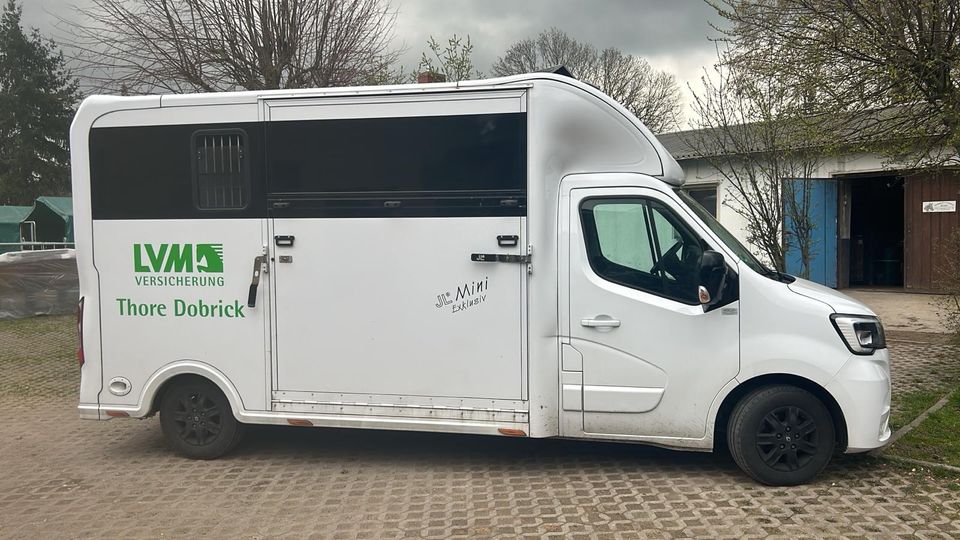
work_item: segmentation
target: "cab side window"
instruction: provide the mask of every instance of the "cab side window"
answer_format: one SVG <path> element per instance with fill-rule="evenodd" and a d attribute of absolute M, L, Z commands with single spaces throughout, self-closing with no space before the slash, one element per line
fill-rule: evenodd
<path fill-rule="evenodd" d="M 584 200 L 580 208 L 581 219 L 589 262 L 593 271 L 599 276 L 611 282 L 688 304 L 698 304 L 699 263 L 704 247 L 703 242 L 667 207 L 655 199 L 638 198 L 601 198 Z"/>

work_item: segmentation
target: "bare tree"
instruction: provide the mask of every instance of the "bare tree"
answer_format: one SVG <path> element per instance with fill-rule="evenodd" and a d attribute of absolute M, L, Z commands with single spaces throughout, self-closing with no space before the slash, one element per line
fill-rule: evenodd
<path fill-rule="evenodd" d="M 381 0 L 91 0 L 91 7 L 77 9 L 81 21 L 61 21 L 61 30 L 68 34 L 75 58 L 90 82 L 101 89 L 123 90 L 134 93 L 160 90 L 174 92 L 205 92 L 239 89 L 266 89 L 376 84 L 390 79 L 390 70 L 399 53 L 390 48 L 396 14 Z"/>
<path fill-rule="evenodd" d="M 960 145 L 960 16 L 960 0 L 706 0 L 731 24 L 721 31 L 732 46 L 729 61 L 756 76 L 776 77 L 805 97 L 810 113 L 834 130 L 865 142 L 896 160 L 913 160 L 915 165 L 957 165 Z"/>
<path fill-rule="evenodd" d="M 679 88 L 673 75 L 653 69 L 647 61 L 614 48 L 607 48 L 599 54 L 596 67 L 591 81 L 603 91 L 623 105 L 643 122 L 653 133 L 663 133 L 677 128 L 680 114 Z"/>
<path fill-rule="evenodd" d="M 645 59 L 611 48 L 599 51 L 590 45 L 579 42 L 557 28 L 550 28 L 534 38 L 525 39 L 514 44 L 495 63 L 492 70 L 495 75 L 500 76 L 541 71 L 547 68 L 562 65 L 568 68 L 578 78 L 595 86 L 622 104 L 642 121 L 653 132 L 660 133 L 676 129 L 681 108 L 679 88 L 673 75 L 653 69 Z"/>
<path fill-rule="evenodd" d="M 815 128 L 802 121 L 802 104 L 798 104 L 789 90 L 774 78 L 758 78 L 725 64 L 722 57 L 713 74 L 703 75 L 703 93 L 694 93 L 694 129 L 686 137 L 686 142 L 713 167 L 730 186 L 730 194 L 722 202 L 743 217 L 747 224 L 748 241 L 756 246 L 777 270 L 785 271 L 785 252 L 794 245 L 801 254 L 802 276 L 809 276 L 809 264 L 813 257 L 812 236 L 815 226 L 811 218 L 812 177 L 820 166 L 820 146 L 824 143 Z"/>
<path fill-rule="evenodd" d="M 455 34 L 447 40 L 446 46 L 442 46 L 432 35 L 427 43 L 431 53 L 423 52 L 417 72 L 411 74 L 411 79 L 416 80 L 420 73 L 428 72 L 442 76 L 444 80 L 453 82 L 471 79 L 480 79 L 484 75 L 473 65 L 472 58 L 473 46 L 469 34 L 465 39 Z"/>
<path fill-rule="evenodd" d="M 505 54 L 496 61 L 491 70 L 497 76 L 503 76 L 541 71 L 546 68 L 563 65 L 575 75 L 582 78 L 592 74 L 596 66 L 596 51 L 592 46 L 578 42 L 556 27 L 551 27 L 534 38 L 525 39 L 515 43 L 508 48 Z"/>

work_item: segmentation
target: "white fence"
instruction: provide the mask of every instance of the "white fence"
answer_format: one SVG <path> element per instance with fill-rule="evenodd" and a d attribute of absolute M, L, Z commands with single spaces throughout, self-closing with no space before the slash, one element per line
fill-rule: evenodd
<path fill-rule="evenodd" d="M 74 249 L 75 243 L 59 242 L 36 242 L 25 241 L 9 243 L 0 242 L 0 253 L 15 251 L 30 251 L 56 249 Z"/>

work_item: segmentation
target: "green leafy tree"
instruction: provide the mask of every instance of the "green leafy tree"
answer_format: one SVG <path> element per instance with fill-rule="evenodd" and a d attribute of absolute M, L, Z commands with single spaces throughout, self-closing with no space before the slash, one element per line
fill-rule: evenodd
<path fill-rule="evenodd" d="M 447 81 L 454 82 L 471 79 L 479 79 L 484 76 L 474 65 L 471 58 L 474 47 L 469 36 L 464 39 L 455 34 L 447 40 L 446 46 L 442 46 L 432 35 L 427 43 L 431 53 L 423 52 L 417 72 L 412 74 L 412 78 L 415 82 L 420 73 L 429 73 L 440 75 Z"/>
<path fill-rule="evenodd" d="M 957 153 L 960 146 L 960 0 L 707 0 L 727 22 L 721 30 L 731 47 L 727 62 L 756 78 L 774 78 L 791 88 L 791 92 L 804 100 L 808 119 L 817 120 L 839 136 L 838 144 L 855 144 L 883 152 L 892 160 L 923 166 L 947 166 L 960 164 Z"/>
<path fill-rule="evenodd" d="M 36 29 L 25 33 L 21 25 L 21 9 L 14 0 L 8 0 L 0 16 L 0 204 L 30 204 L 39 195 L 62 195 L 70 193 L 68 139 L 69 127 L 79 95 L 77 81 L 69 73 L 64 64 L 63 56 L 54 43 L 43 38 Z"/>

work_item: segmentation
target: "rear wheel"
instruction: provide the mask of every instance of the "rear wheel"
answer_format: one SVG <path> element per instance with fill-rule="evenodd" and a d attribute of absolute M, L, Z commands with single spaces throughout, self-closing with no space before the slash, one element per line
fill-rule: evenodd
<path fill-rule="evenodd" d="M 826 406 L 810 392 L 793 386 L 779 385 L 760 388 L 746 395 L 733 410 L 728 425 L 728 445 L 734 459 L 743 471 L 759 482 L 770 485 L 796 485 L 810 481 L 824 469 L 832 457 L 835 447 L 835 430 L 832 418 Z"/>
<path fill-rule="evenodd" d="M 160 406 L 160 422 L 165 437 L 178 453 L 194 459 L 214 459 L 230 451 L 239 443 L 244 431 L 244 425 L 236 420 L 232 413 L 229 402 L 221 390 L 213 383 L 204 379 L 192 378 L 173 382 L 171 387 L 164 393 Z"/>

